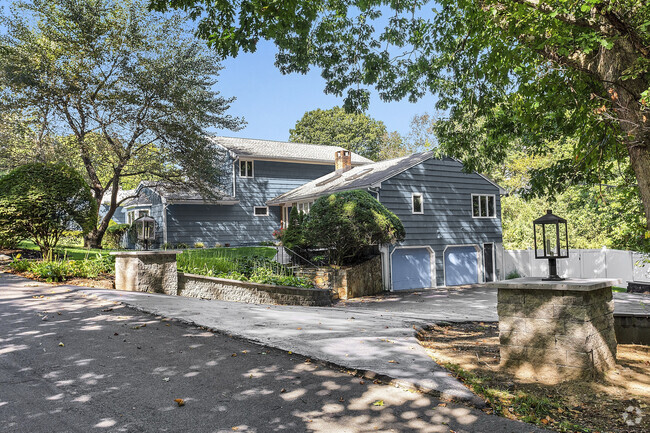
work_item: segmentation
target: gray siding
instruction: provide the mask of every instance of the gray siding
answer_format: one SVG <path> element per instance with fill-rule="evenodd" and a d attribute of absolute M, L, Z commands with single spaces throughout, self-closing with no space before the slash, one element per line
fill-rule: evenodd
<path fill-rule="evenodd" d="M 236 198 L 241 202 L 236 205 L 198 205 L 176 204 L 167 205 L 167 224 L 168 242 L 175 244 L 182 242 L 190 246 L 199 240 L 211 248 L 216 243 L 236 245 L 250 245 L 265 241 L 273 240 L 272 232 L 280 227 L 280 207 L 269 207 L 269 216 L 254 216 L 253 211 L 255 206 L 265 206 L 266 201 L 334 170 L 334 165 L 325 165 L 264 161 L 254 161 L 254 178 L 241 178 L 237 169 L 236 176 Z M 232 193 L 232 189 L 228 189 L 227 193 Z"/>
<path fill-rule="evenodd" d="M 429 245 L 435 250 L 437 285 L 444 286 L 443 253 L 447 245 L 460 245 L 477 244 L 482 248 L 482 243 L 502 243 L 502 238 L 500 196 L 498 188 L 477 174 L 463 172 L 461 163 L 450 159 L 429 159 L 382 183 L 378 199 L 399 217 L 406 230 L 406 239 L 398 245 L 412 246 Z M 471 194 L 494 194 L 496 199 L 496 218 L 473 218 Z M 414 192 L 423 194 L 424 214 L 413 214 L 411 210 L 411 196 Z"/>

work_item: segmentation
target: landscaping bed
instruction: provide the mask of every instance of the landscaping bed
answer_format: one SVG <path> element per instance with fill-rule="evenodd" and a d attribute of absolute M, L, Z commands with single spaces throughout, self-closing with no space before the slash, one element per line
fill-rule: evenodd
<path fill-rule="evenodd" d="M 650 431 L 650 347 L 637 345 L 618 345 L 617 368 L 595 382 L 576 381 L 553 385 L 519 381 L 512 375 L 499 369 L 499 341 L 498 324 L 490 322 L 466 322 L 433 325 L 417 332 L 420 342 L 434 360 L 452 372 L 487 403 L 486 412 L 537 424 L 556 431 L 567 432 L 631 432 L 638 433 Z"/>
<path fill-rule="evenodd" d="M 273 258 L 276 254 L 276 249 L 269 247 L 240 247 L 236 248 L 222 248 L 186 250 L 177 256 L 177 267 L 179 272 L 204 276 L 248 282 L 308 288 L 313 288 L 313 283 L 310 279 L 295 276 L 292 270 L 285 266 L 274 261 Z"/>

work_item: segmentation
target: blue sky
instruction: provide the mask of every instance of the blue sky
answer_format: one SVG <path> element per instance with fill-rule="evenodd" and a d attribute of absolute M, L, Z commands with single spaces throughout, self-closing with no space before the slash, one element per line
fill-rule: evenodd
<path fill-rule="evenodd" d="M 248 124 L 242 131 L 216 130 L 219 135 L 287 141 L 290 130 L 306 111 L 320 108 L 324 109 L 343 104 L 343 98 L 324 94 L 325 81 L 320 77 L 320 71 L 315 69 L 306 75 L 296 74 L 282 75 L 274 65 L 275 48 L 271 42 L 259 43 L 257 53 L 242 53 L 236 58 L 231 58 L 223 61 L 217 89 L 226 97 L 234 96 L 238 99 L 231 105 L 230 114 L 244 117 Z M 405 134 L 409 132 L 409 125 L 414 114 L 435 113 L 435 98 L 429 94 L 415 104 L 404 101 L 388 103 L 382 101 L 374 94 L 367 114 L 376 119 L 384 122 L 388 130 Z"/>

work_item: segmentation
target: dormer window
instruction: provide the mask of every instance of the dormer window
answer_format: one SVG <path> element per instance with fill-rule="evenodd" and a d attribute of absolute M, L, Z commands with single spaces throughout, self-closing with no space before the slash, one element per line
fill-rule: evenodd
<path fill-rule="evenodd" d="M 254 166 L 253 161 L 240 160 L 239 165 L 240 163 L 240 177 L 245 178 L 252 178 L 254 177 L 253 173 L 254 169 Z"/>

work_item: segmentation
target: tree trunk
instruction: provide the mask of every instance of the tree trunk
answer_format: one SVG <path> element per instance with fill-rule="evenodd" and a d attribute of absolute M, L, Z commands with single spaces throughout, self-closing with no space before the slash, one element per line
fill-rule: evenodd
<path fill-rule="evenodd" d="M 634 171 L 638 183 L 638 187 L 646 218 L 646 230 L 650 231 L 650 146 L 650 140 L 645 140 L 648 142 L 645 146 L 639 145 L 628 147 L 628 154 L 629 152 L 631 166 Z"/>

